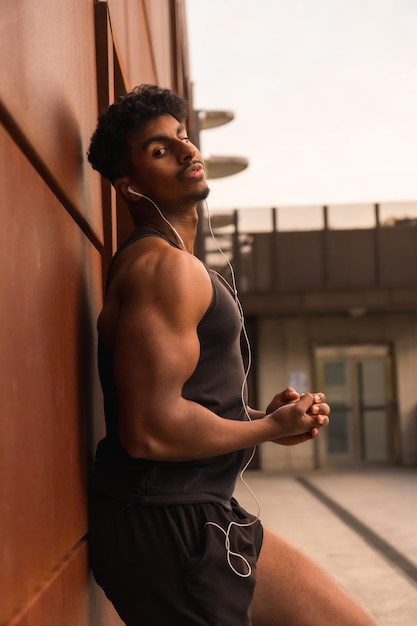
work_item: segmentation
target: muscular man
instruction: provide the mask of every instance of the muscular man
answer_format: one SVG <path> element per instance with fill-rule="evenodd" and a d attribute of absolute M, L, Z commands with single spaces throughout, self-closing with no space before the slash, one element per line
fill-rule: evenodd
<path fill-rule="evenodd" d="M 103 310 L 99 318 L 99 365 L 105 405 L 106 437 L 99 443 L 91 476 L 90 499 L 90 544 L 93 573 L 127 626 L 253 626 L 274 625 L 370 626 L 372 622 L 332 580 L 302 554 L 265 529 L 257 518 L 243 510 L 232 496 L 245 451 L 266 440 L 291 446 L 318 436 L 320 427 L 328 425 L 329 408 L 322 393 L 300 395 L 290 388 L 277 395 L 264 413 L 246 405 L 245 375 L 240 350 L 241 319 L 235 298 L 228 286 L 193 255 L 198 218 L 196 204 L 209 194 L 201 154 L 187 137 L 187 104 L 167 89 L 141 85 L 104 111 L 90 143 L 89 159 L 95 169 L 111 182 L 130 208 L 135 231 L 118 251 L 110 268 Z"/>

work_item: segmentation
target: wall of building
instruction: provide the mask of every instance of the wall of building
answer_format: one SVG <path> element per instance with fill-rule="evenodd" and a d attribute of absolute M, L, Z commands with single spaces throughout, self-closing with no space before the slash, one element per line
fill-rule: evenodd
<path fill-rule="evenodd" d="M 393 461 L 405 465 L 417 465 L 417 409 L 415 397 L 415 373 L 417 369 L 417 321 L 414 314 L 366 314 L 362 317 L 336 316 L 262 317 L 258 318 L 258 337 L 256 366 L 258 397 L 260 405 L 265 407 L 276 392 L 291 384 L 305 384 L 305 391 L 316 390 L 317 382 L 315 367 L 315 348 L 322 346 L 385 344 L 389 346 L 393 357 L 393 404 L 396 423 L 392 436 L 399 439 L 392 443 L 396 456 Z M 325 461 L 323 454 L 326 432 L 322 431 L 319 440 L 294 447 L 284 447 L 269 443 L 260 447 L 261 468 L 268 470 L 293 471 L 311 469 Z"/>
<path fill-rule="evenodd" d="M 28 0 L 3 0 L 0 9 L 0 155 L 2 166 L 0 185 L 2 271 L 0 275 L 0 478 L 0 550 L 1 624 L 5 626 L 109 626 L 122 623 L 90 576 L 86 540 L 87 529 L 86 488 L 88 467 L 95 445 L 103 430 L 102 404 L 95 362 L 96 342 L 95 323 L 101 306 L 103 273 L 120 234 L 120 224 L 129 225 L 118 217 L 114 193 L 87 164 L 85 156 L 99 110 L 136 83 L 153 82 L 171 87 L 188 96 L 187 47 L 183 1 L 179 0 L 112 0 L 108 3 L 94 0 L 44 1 L 41 6 Z"/>

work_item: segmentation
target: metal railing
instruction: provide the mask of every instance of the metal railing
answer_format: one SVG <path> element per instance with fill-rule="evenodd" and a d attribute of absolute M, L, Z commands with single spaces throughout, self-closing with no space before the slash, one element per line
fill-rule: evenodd
<path fill-rule="evenodd" d="M 243 293 L 270 293 L 284 291 L 341 290 L 417 288 L 417 202 L 398 202 L 394 203 L 362 204 L 313 207 L 289 207 L 261 209 L 240 209 L 216 213 L 211 217 L 212 227 L 217 241 L 224 253 L 233 264 L 239 289 Z M 204 250 L 206 264 L 227 275 L 227 264 L 213 241 L 205 222 L 204 227 Z"/>

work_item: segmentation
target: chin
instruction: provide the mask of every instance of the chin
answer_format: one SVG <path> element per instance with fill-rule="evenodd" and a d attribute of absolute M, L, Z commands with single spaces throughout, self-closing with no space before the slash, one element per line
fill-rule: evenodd
<path fill-rule="evenodd" d="M 193 195 L 193 200 L 197 201 L 198 202 L 206 199 L 208 196 L 210 192 L 210 190 L 208 186 L 207 186 L 203 189 L 202 189 L 199 191 L 196 190 L 194 194 Z"/>

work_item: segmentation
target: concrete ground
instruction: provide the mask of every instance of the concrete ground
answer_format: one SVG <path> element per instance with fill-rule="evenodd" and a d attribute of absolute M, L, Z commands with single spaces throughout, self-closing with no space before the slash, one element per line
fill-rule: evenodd
<path fill-rule="evenodd" d="M 352 470 L 341 469 L 313 471 L 290 476 L 253 470 L 245 473 L 244 478 L 260 502 L 260 517 L 264 524 L 295 544 L 325 568 L 372 616 L 379 626 L 417 626 L 417 469 L 373 467 Z M 238 501 L 251 512 L 256 513 L 257 505 L 247 488 L 239 480 L 236 491 Z"/>

